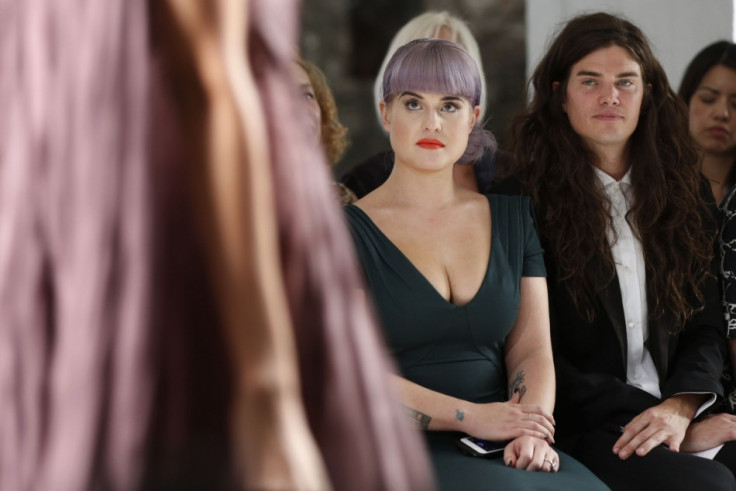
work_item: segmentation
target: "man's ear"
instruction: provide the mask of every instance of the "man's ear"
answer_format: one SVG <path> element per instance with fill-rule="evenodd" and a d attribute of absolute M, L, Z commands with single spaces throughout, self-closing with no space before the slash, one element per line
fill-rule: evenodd
<path fill-rule="evenodd" d="M 380 109 L 382 123 L 385 131 L 390 132 L 390 120 L 388 114 L 388 104 L 384 101 L 380 101 L 379 104 L 379 111 Z"/>
<path fill-rule="evenodd" d="M 552 90 L 554 94 L 560 90 L 560 82 L 556 81 L 555 80 L 552 84 Z M 566 104 L 563 97 L 562 107 L 563 111 L 567 112 L 566 111 Z"/>

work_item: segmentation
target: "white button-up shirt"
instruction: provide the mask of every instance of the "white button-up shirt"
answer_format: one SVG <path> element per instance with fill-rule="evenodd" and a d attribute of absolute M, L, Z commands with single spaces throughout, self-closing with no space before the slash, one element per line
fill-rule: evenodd
<path fill-rule="evenodd" d="M 661 399 L 658 373 L 645 343 L 648 338 L 648 306 L 646 292 L 646 275 L 643 251 L 640 241 L 635 235 L 625 217 L 633 200 L 633 192 L 629 170 L 619 182 L 599 169 L 594 168 L 599 184 L 611 203 L 611 214 L 613 226 L 608 229 L 607 234 L 616 269 L 621 293 L 626 325 L 627 353 L 626 367 L 628 384 L 639 388 Z M 694 454 L 711 460 L 723 445 Z M 714 402 L 715 394 L 708 393 L 709 397 L 696 412 L 697 416 Z"/>
<path fill-rule="evenodd" d="M 627 355 L 626 365 L 627 375 L 627 383 L 645 391 L 661 399 L 658 374 L 652 358 L 645 344 L 648 338 L 648 307 L 646 289 L 646 273 L 642 246 L 626 219 L 626 215 L 633 200 L 633 193 L 629 170 L 619 182 L 598 168 L 594 168 L 600 185 L 611 204 L 612 225 L 607 232 L 609 242 L 617 273 L 621 294 L 626 325 Z"/>

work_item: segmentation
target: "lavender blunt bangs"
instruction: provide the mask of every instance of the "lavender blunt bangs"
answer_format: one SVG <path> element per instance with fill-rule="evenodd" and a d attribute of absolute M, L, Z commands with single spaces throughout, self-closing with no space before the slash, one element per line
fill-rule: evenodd
<path fill-rule="evenodd" d="M 476 62 L 464 48 L 456 43 L 441 39 L 425 38 L 411 41 L 398 49 L 392 57 L 385 70 L 382 85 L 382 98 L 388 105 L 395 96 L 406 91 L 420 91 L 460 96 L 469 100 L 473 107 L 480 105 L 482 90 L 482 82 Z M 484 129 L 482 121 L 477 121 L 469 136 L 467 148 L 457 163 L 471 163 L 476 161 L 486 152 L 495 153 L 497 146 L 495 138 L 490 132 Z"/>
<path fill-rule="evenodd" d="M 476 63 L 463 47 L 455 43 L 445 40 L 425 38 L 412 41 L 399 48 L 389 62 L 385 71 L 382 86 L 382 94 L 384 101 L 389 102 L 398 94 L 407 91 L 422 91 L 436 93 L 450 94 L 467 98 L 474 106 L 480 103 L 482 85 Z"/>

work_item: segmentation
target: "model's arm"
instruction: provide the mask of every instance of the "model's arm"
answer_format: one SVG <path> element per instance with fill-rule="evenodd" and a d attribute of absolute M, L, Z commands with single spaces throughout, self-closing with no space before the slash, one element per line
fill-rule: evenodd
<path fill-rule="evenodd" d="M 411 419 L 420 429 L 434 431 L 453 431 L 462 432 L 475 437 L 495 441 L 507 441 L 523 435 L 551 441 L 554 432 L 552 411 L 533 404 L 520 404 L 517 399 L 501 403 L 474 403 L 429 389 L 396 374 L 392 374 L 391 379 L 407 418 Z"/>
<path fill-rule="evenodd" d="M 509 396 L 512 400 L 534 405 L 550 412 L 554 410 L 555 396 L 555 378 L 550 336 L 550 327 L 546 277 L 521 277 L 521 298 L 516 321 L 506 340 L 506 363 L 509 379 Z M 508 466 L 524 469 L 557 472 L 559 460 L 555 451 L 548 445 L 554 441 L 551 437 L 546 441 L 521 437 L 513 440 L 505 449 L 504 458 Z M 536 420 L 537 415 L 530 415 L 532 420 Z"/>
<path fill-rule="evenodd" d="M 458 431 L 483 439 L 498 441 L 510 440 L 524 435 L 545 439 L 551 439 L 553 434 L 552 413 L 537 405 L 512 402 L 494 403 L 473 403 L 428 389 L 395 374 L 393 379 L 408 418 L 412 420 L 422 429 L 436 431 Z"/>
<path fill-rule="evenodd" d="M 509 379 L 509 398 L 518 394 L 522 403 L 537 405 L 550 413 L 554 410 L 555 396 L 555 379 L 550 337 L 549 313 L 546 278 L 542 277 L 523 277 L 521 281 L 521 299 L 517 319 L 506 341 L 506 363 Z"/>
<path fill-rule="evenodd" d="M 516 321 L 506 341 L 506 363 L 509 375 L 509 401 L 502 403 L 476 404 L 430 390 L 400 377 L 395 377 L 402 401 L 408 415 L 423 429 L 461 431 L 476 437 L 493 440 L 508 440 L 525 435 L 552 440 L 554 432 L 554 421 L 552 416 L 555 389 L 549 330 L 546 283 L 545 277 L 524 277 L 521 281 L 521 301 Z"/>
<path fill-rule="evenodd" d="M 531 471 L 556 472 L 559 468 L 559 459 L 556 452 L 548 444 L 553 441 L 554 424 L 550 413 L 538 405 L 518 403 L 518 395 L 508 402 L 477 404 L 459 399 L 430 390 L 399 376 L 394 376 L 394 380 L 400 394 L 407 416 L 423 429 L 438 431 L 459 431 L 478 438 L 494 441 L 510 441 L 504 452 L 504 461 L 508 466 Z"/>

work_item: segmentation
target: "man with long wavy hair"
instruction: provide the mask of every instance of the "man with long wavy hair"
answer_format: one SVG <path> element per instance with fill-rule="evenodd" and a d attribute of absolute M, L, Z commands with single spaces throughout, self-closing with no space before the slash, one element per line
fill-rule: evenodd
<path fill-rule="evenodd" d="M 724 330 L 713 258 L 714 223 L 697 167 L 698 156 L 688 133 L 686 110 L 674 94 L 642 31 L 623 18 L 603 13 L 581 15 L 569 21 L 555 38 L 532 76 L 534 96 L 528 110 L 513 123 L 511 140 L 517 163 L 508 172 L 533 200 L 545 251 L 550 297 L 551 322 L 558 386 L 556 413 L 559 447 L 576 457 L 614 489 L 735 489 L 736 479 L 720 461 L 734 467 L 726 451 L 733 444 L 695 432 L 692 420 L 708 409 L 722 390 L 719 381 Z M 710 454 L 691 455 L 707 448 Z"/>

